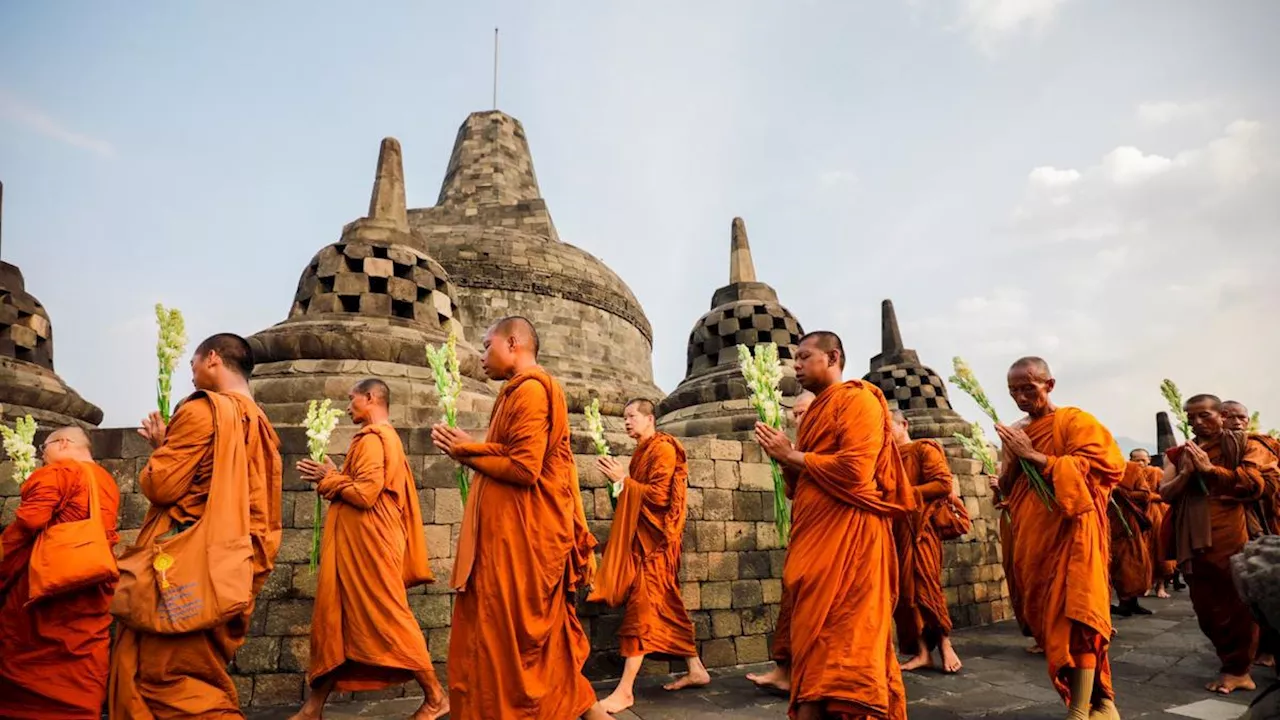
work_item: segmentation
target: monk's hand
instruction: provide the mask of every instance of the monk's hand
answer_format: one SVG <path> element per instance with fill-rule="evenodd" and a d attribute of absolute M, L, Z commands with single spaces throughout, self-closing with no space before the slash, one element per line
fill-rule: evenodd
<path fill-rule="evenodd" d="M 447 455 L 456 459 L 456 449 L 458 445 L 472 442 L 471 437 L 463 430 L 451 427 L 443 423 L 438 423 L 432 427 L 432 440 L 434 445 Z"/>
<path fill-rule="evenodd" d="M 1022 430 L 996 423 L 995 429 L 1003 444 L 1014 457 L 1030 460 L 1039 454 L 1035 449 L 1026 433 Z"/>
<path fill-rule="evenodd" d="M 141 421 L 141 426 L 138 430 L 139 434 L 147 440 L 152 445 L 153 449 L 159 449 L 163 444 L 167 430 L 167 426 L 159 412 L 153 412 Z"/>
<path fill-rule="evenodd" d="M 1194 442 L 1188 442 L 1186 445 L 1186 454 L 1189 458 L 1193 468 L 1198 471 L 1205 472 L 1212 470 L 1213 464 L 1204 449 Z"/>
<path fill-rule="evenodd" d="M 618 459 L 608 456 L 599 456 L 597 459 L 597 469 L 615 484 L 621 483 L 626 479 L 627 471 Z"/>
<path fill-rule="evenodd" d="M 337 472 L 337 468 L 332 461 L 326 456 L 322 462 L 317 462 L 309 458 L 303 459 L 296 464 L 296 468 L 301 478 L 308 482 L 317 483 L 330 474 Z"/>
<path fill-rule="evenodd" d="M 999 496 L 1000 492 L 999 478 L 995 475 L 987 475 L 988 486 L 990 490 L 994 495 Z"/>
<path fill-rule="evenodd" d="M 772 458 L 780 461 L 785 460 L 787 456 L 793 449 L 791 441 L 786 434 L 779 430 L 758 421 L 755 426 L 755 439 L 765 452 Z"/>

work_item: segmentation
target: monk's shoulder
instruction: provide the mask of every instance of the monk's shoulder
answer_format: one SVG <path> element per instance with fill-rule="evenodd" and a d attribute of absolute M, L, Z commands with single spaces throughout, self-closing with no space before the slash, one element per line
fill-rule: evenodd
<path fill-rule="evenodd" d="M 945 457 L 945 451 L 941 443 L 934 439 L 930 438 L 921 438 L 911 442 L 908 447 L 917 448 L 914 450 L 922 455 L 931 455 L 937 457 Z"/>
<path fill-rule="evenodd" d="M 170 419 L 169 425 L 171 430 L 179 428 L 186 432 L 199 435 L 212 434 L 215 422 L 213 400 L 202 392 L 197 392 L 182 401 L 177 407 Z"/>
<path fill-rule="evenodd" d="M 519 408 L 519 412 L 525 413 L 533 411 L 549 412 L 551 408 L 551 398 L 546 386 L 538 375 L 532 373 L 524 378 L 517 381 L 518 383 L 511 393 L 511 404 L 513 408 Z M 546 378 L 551 379 L 543 373 Z"/>
<path fill-rule="evenodd" d="M 22 494 L 36 491 L 63 490 L 76 481 L 80 472 L 68 462 L 62 462 L 49 465 L 43 465 L 31 473 L 21 485 Z"/>

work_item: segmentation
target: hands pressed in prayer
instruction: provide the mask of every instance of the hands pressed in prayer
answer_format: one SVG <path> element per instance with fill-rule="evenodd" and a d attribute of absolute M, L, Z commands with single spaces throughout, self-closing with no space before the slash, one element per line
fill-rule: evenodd
<path fill-rule="evenodd" d="M 793 449 L 792 444 L 786 433 L 757 421 L 754 432 L 756 441 L 769 456 L 775 460 L 784 461 Z"/>
<path fill-rule="evenodd" d="M 1014 457 L 1029 460 L 1039 454 L 1034 448 L 1028 435 L 1022 430 L 997 423 L 994 427 L 1004 446 Z"/>
<path fill-rule="evenodd" d="M 1194 442 L 1187 442 L 1185 446 L 1186 450 L 1186 455 L 1195 471 L 1205 472 L 1209 471 L 1213 468 L 1213 464 L 1204 449 Z"/>
<path fill-rule="evenodd" d="M 596 463 L 597 469 L 614 483 L 622 483 L 625 479 L 627 475 L 627 470 L 620 461 L 615 458 L 608 456 L 599 456 Z"/>
<path fill-rule="evenodd" d="M 312 483 L 317 483 L 331 473 L 337 472 L 337 468 L 330 458 L 326 456 L 321 464 L 308 458 L 300 461 L 296 464 L 296 468 L 301 478 L 306 481 Z"/>
<path fill-rule="evenodd" d="M 432 427 L 432 440 L 434 445 L 451 458 L 456 459 L 455 448 L 459 445 L 472 442 L 472 438 L 463 430 L 456 428 L 452 428 L 443 423 L 438 423 Z"/>
<path fill-rule="evenodd" d="M 141 426 L 137 432 L 148 441 L 154 449 L 160 448 L 163 444 L 167 431 L 167 427 L 159 412 L 151 412 L 148 416 L 141 421 Z"/>

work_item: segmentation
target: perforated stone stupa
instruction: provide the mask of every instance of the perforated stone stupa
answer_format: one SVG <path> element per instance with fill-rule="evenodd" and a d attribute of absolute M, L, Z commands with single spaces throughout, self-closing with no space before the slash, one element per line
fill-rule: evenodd
<path fill-rule="evenodd" d="M 467 343 L 463 325 L 458 321 L 457 291 L 445 269 L 424 251 L 424 242 L 411 233 L 407 218 L 401 152 L 398 141 L 389 137 L 382 142 L 368 216 L 345 226 L 339 241 L 321 249 L 304 270 L 287 320 L 249 338 L 258 362 L 252 381 L 255 396 L 274 423 L 295 424 L 304 418 L 308 401 L 328 397 L 341 404 L 353 382 L 374 375 L 386 381 L 392 390 L 392 422 L 421 426 L 439 418 L 433 377 L 426 361 L 425 346 L 445 342 L 450 332 L 456 332 L 465 387 L 458 406 L 462 412 L 483 411 L 492 406 L 492 392 L 485 383 L 477 351 Z"/>
<path fill-rule="evenodd" d="M 881 332 L 882 336 L 882 352 L 870 359 L 870 371 L 863 379 L 877 385 L 885 395 L 891 409 L 900 409 L 908 417 L 912 438 L 949 438 L 956 432 L 969 432 L 969 424 L 951 407 L 943 380 L 934 370 L 922 364 L 916 351 L 904 347 L 892 301 L 887 299 L 882 302 Z"/>
<path fill-rule="evenodd" d="M 461 319 L 477 336 L 493 323 L 507 315 L 524 315 L 539 329 L 541 344 L 540 362 L 564 385 L 571 412 L 580 412 L 593 396 L 599 396 L 604 414 L 620 415 L 625 401 L 636 396 L 657 400 L 663 395 L 652 379 L 652 328 L 642 308 L 626 284 L 596 257 L 560 240 L 537 182 L 525 132 L 519 121 L 497 110 L 472 113 L 460 127 L 436 206 L 408 211 L 409 224 L 457 285 Z"/>
<path fill-rule="evenodd" d="M 76 425 L 87 428 L 98 425 L 104 419 L 102 410 L 84 399 L 67 385 L 54 371 L 54 354 L 52 324 L 43 304 L 26 291 L 24 278 L 18 266 L 0 261 L 0 402 L 3 406 L 3 418 L 10 420 L 29 414 L 41 426 L 46 428 Z M 3 187 L 0 183 L 0 220 L 2 220 Z"/>
<path fill-rule="evenodd" d="M 658 405 L 659 428 L 678 436 L 728 436 L 751 431 L 758 416 L 748 402 L 749 393 L 740 371 L 738 348 L 741 344 L 753 349 L 759 343 L 776 342 L 784 373 L 781 388 L 784 396 L 793 397 L 801 391 L 790 362 L 804 332 L 797 319 L 779 303 L 776 291 L 770 286 L 757 280 L 744 222 L 740 217 L 731 222 L 730 283 L 714 292 L 710 310 L 697 321 L 689 336 L 686 377 L 676 389 Z"/>

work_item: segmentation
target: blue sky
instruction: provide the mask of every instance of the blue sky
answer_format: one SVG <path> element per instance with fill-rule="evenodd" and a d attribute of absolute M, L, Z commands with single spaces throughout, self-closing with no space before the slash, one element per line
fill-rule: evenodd
<path fill-rule="evenodd" d="M 995 392 L 1011 359 L 1041 353 L 1056 366 L 1060 402 L 1089 408 L 1119 435 L 1151 438 L 1160 379 L 1242 400 L 1280 427 L 1280 384 L 1269 369 L 1280 352 L 1274 309 L 1280 301 L 1278 89 L 1280 5 L 1262 0 L 1224 4 L 1181 0 L 902 0 L 879 2 L 510 2 L 36 3 L 0 0 L 0 176 L 6 187 L 3 257 L 19 265 L 53 318 L 58 372 L 106 413 L 106 425 L 132 425 L 153 404 L 153 302 L 182 307 L 194 339 L 222 329 L 248 334 L 284 319 L 300 272 L 312 255 L 366 210 L 379 139 L 392 134 L 403 143 L 410 206 L 434 204 L 457 127 L 469 112 L 490 107 L 493 26 L 502 26 L 499 106 L 525 123 L 539 179 L 563 239 L 600 257 L 627 280 L 654 324 L 654 377 L 668 391 L 683 377 L 686 333 L 727 277 L 730 219 L 745 217 L 759 273 L 808 329 L 830 328 L 844 335 L 855 374 L 877 350 L 879 300 L 893 297 L 907 343 L 945 375 L 952 355 L 965 355 Z"/>

